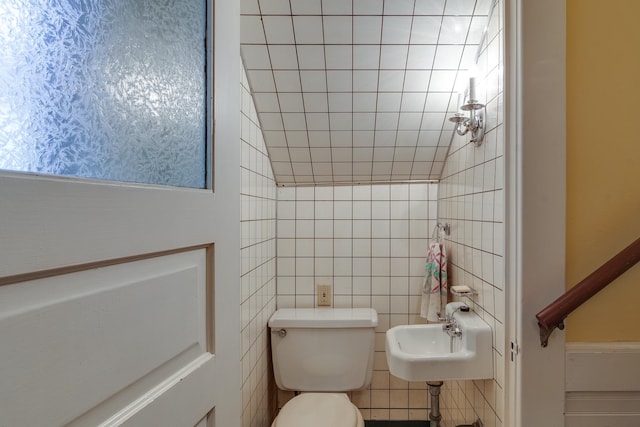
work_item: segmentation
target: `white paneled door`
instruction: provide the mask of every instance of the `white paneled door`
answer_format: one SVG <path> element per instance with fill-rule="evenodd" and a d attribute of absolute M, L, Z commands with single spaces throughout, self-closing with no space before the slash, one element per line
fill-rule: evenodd
<path fill-rule="evenodd" d="M 0 219 L 0 367 L 0 425 L 9 427 L 74 425 L 197 426 L 217 406 L 215 385 L 218 367 L 214 343 L 214 249 L 217 238 L 215 228 L 210 225 L 210 214 L 215 212 L 216 196 L 209 190 L 191 190 L 129 186 L 4 174 L 0 176 L 0 199 L 2 203 Z"/>
<path fill-rule="evenodd" d="M 213 16 L 208 29 L 225 37 L 211 37 L 214 59 L 209 65 L 216 79 L 210 79 L 208 105 L 209 118 L 207 129 L 215 144 L 215 153 L 211 155 L 210 184 L 215 183 L 215 189 L 190 189 L 52 177 L 0 171 L 0 427 L 48 426 L 214 426 L 235 427 L 240 425 L 240 385 L 239 244 L 240 227 L 239 140 L 240 107 L 238 89 L 239 6 L 237 1 L 208 2 L 208 10 Z"/>
<path fill-rule="evenodd" d="M 0 171 L 0 427 L 47 426 L 216 426 L 234 427 L 240 424 L 240 385 L 239 244 L 240 226 L 238 57 L 239 33 L 239 7 L 236 2 L 216 2 L 215 29 L 226 36 L 214 39 L 214 80 L 209 92 L 217 95 L 209 104 L 212 113 L 208 128 L 215 140 L 215 155 L 211 155 L 214 189 L 189 189 L 50 177 Z"/>

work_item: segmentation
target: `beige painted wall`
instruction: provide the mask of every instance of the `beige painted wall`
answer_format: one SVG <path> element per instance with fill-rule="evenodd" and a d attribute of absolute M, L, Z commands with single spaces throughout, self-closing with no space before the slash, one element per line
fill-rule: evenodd
<path fill-rule="evenodd" d="M 567 270 L 567 287 L 573 286 L 640 236 L 640 137 L 636 129 L 640 121 L 638 103 L 640 96 L 640 27 L 637 22 L 640 11 L 640 3 L 636 0 L 567 0 Z M 640 264 L 630 270 L 572 314 L 567 320 L 567 342 L 640 341 L 640 311 L 637 306 L 640 296 Z"/>

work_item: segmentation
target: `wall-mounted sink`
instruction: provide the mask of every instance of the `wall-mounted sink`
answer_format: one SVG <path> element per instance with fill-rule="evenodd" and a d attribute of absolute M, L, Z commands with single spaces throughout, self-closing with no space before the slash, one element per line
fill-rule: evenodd
<path fill-rule="evenodd" d="M 390 372 L 395 376 L 408 381 L 434 381 L 466 379 L 482 379 L 493 378 L 492 335 L 491 328 L 473 311 L 463 312 L 458 309 L 464 304 L 457 302 L 447 304 L 446 308 L 448 316 L 453 316 L 461 333 L 460 337 L 446 332 L 441 324 L 401 325 L 389 329 L 386 334 L 386 356 Z"/>

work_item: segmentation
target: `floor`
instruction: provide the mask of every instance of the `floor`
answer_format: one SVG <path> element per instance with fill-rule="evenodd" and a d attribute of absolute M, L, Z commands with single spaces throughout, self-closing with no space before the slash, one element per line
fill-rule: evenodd
<path fill-rule="evenodd" d="M 369 420 L 365 420 L 365 427 L 429 427 L 429 421 L 391 421 Z"/>

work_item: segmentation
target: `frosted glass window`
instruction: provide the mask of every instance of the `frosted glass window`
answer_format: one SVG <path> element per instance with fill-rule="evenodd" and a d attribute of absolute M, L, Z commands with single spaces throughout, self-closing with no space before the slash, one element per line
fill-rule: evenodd
<path fill-rule="evenodd" d="M 207 146 L 206 139 L 206 0 L 0 0 L 0 169 L 131 182 L 200 188 L 206 187 Z"/>

